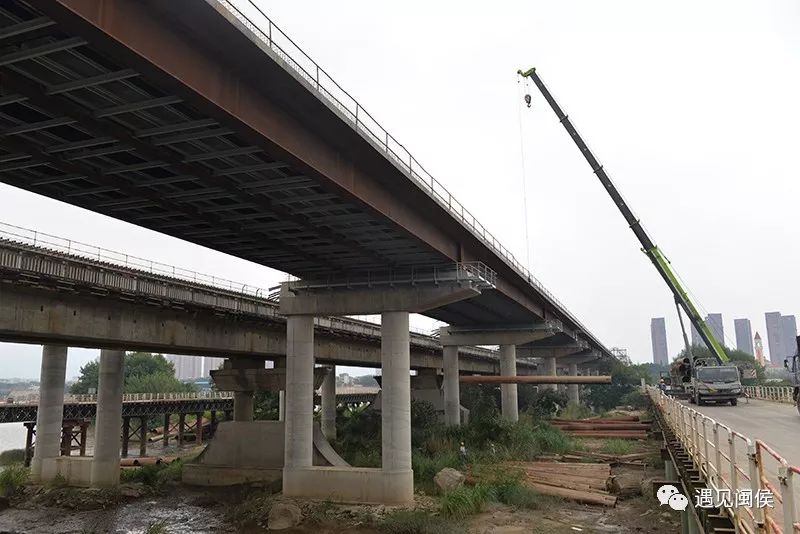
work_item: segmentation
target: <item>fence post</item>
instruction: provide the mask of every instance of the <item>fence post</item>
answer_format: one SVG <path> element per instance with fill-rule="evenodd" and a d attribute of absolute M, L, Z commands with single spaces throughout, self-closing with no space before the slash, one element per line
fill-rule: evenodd
<path fill-rule="evenodd" d="M 751 509 L 753 516 L 753 525 L 754 532 L 758 533 L 763 532 L 764 526 L 764 520 L 763 509 L 757 506 L 757 500 L 756 496 L 760 488 L 760 479 L 759 468 L 756 450 L 756 446 L 753 442 L 748 442 L 748 468 L 750 480 L 750 484 L 753 497 L 751 505 Z"/>
<path fill-rule="evenodd" d="M 730 486 L 732 497 L 734 501 L 733 514 L 734 512 L 734 523 L 736 528 L 739 529 L 739 507 L 737 503 L 736 495 L 738 490 L 738 472 L 736 466 L 736 453 L 735 436 L 731 429 L 727 429 L 728 433 L 729 455 L 730 479 Z"/>
<path fill-rule="evenodd" d="M 707 418 L 705 416 L 701 416 L 702 430 L 703 447 L 704 465 L 705 463 L 706 476 L 709 481 L 712 481 L 711 466 L 711 462 L 709 452 L 709 442 L 707 434 L 707 426 L 706 424 Z M 708 419 L 710 421 L 712 419 Z"/>
<path fill-rule="evenodd" d="M 783 528 L 785 534 L 789 534 L 794 532 L 794 526 L 796 515 L 796 505 L 794 493 L 793 481 L 794 471 L 786 465 L 781 465 L 778 472 L 778 476 L 781 488 L 781 492 L 783 509 Z"/>
<path fill-rule="evenodd" d="M 721 464 L 722 460 L 719 437 L 719 423 L 715 421 L 713 428 L 713 437 L 715 453 L 715 476 L 717 483 L 719 489 L 723 489 L 723 485 L 722 468 Z"/>

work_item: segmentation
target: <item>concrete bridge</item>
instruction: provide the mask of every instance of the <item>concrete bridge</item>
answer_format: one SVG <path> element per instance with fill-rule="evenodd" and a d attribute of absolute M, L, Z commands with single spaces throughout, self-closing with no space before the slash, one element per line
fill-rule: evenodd
<path fill-rule="evenodd" d="M 413 497 L 409 415 L 412 357 L 409 313 L 421 313 L 449 324 L 441 330 L 444 412 L 449 425 L 460 422 L 458 375 L 468 363 L 460 348 L 469 345 L 499 345 L 499 373 L 516 376 L 519 354 L 545 358 L 547 374 L 556 374 L 557 359 L 566 362 L 572 374 L 586 358 L 613 357 L 610 351 L 370 115 L 251 3 L 253 21 L 227 1 L 103 1 L 45 0 L 35 3 L 11 0 L 0 13 L 0 144 L 0 181 L 287 272 L 300 279 L 282 285 L 278 312 L 285 317 L 285 368 L 280 371 L 256 370 L 264 354 L 284 352 L 238 322 L 228 325 L 234 335 L 214 330 L 201 312 L 191 325 L 169 315 L 135 314 L 125 317 L 134 329 L 118 333 L 109 328 L 118 309 L 87 299 L 76 309 L 50 300 L 47 311 L 24 281 L 3 287 L 2 301 L 15 297 L 22 313 L 6 319 L 31 335 L 28 342 L 56 342 L 50 330 L 75 337 L 82 323 L 116 340 L 101 351 L 96 446 L 88 482 L 97 487 L 117 485 L 123 354 L 120 346 L 126 335 L 145 348 L 150 334 L 163 341 L 165 333 L 186 346 L 190 327 L 216 355 L 238 353 L 223 374 L 240 388 L 236 402 L 241 408 L 236 446 L 267 438 L 262 428 L 247 420 L 247 397 L 261 380 L 286 389 L 285 445 L 281 460 L 284 494 L 372 502 L 409 502 Z M 318 341 L 319 317 L 381 313 L 380 358 L 382 373 L 382 469 L 314 465 L 312 412 L 316 354 L 325 352 Z M 50 433 L 60 418 L 66 348 L 47 344 L 43 357 L 39 447 L 33 465 L 34 477 L 52 476 L 55 436 Z M 501 385 L 504 417 L 517 420 L 516 385 Z M 334 399 L 330 383 L 323 386 L 323 409 Z M 58 319 L 36 327 L 37 316 L 51 315 Z M 257 359 L 245 356 L 256 347 L 263 351 Z M 155 303 L 175 301 L 162 295 Z"/>

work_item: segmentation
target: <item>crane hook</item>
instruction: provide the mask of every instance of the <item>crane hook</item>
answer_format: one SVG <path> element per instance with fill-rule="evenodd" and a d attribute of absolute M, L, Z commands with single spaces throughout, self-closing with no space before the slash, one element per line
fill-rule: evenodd
<path fill-rule="evenodd" d="M 531 108 L 531 101 L 532 99 L 530 94 L 525 94 L 524 97 L 525 103 L 526 103 L 528 108 Z"/>

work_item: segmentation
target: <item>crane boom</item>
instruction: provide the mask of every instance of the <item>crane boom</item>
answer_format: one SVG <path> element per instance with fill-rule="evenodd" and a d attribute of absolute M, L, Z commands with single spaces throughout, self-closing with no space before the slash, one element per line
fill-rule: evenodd
<path fill-rule="evenodd" d="M 596 175 L 610 196 L 641 244 L 643 252 L 648 256 L 673 294 L 676 302 L 684 311 L 717 361 L 721 363 L 729 361 L 727 355 L 709 327 L 702 318 L 699 312 L 671 268 L 668 260 L 654 243 L 641 224 L 640 220 L 635 216 L 611 180 L 602 166 L 588 147 L 568 117 L 555 100 L 536 72 L 535 67 L 525 71 L 517 71 L 521 76 L 530 78 L 540 91 Z"/>

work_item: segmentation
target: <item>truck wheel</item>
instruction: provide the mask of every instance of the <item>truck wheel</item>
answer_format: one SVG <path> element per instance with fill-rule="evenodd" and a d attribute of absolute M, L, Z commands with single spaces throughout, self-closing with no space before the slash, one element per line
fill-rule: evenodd
<path fill-rule="evenodd" d="M 702 402 L 701 397 L 699 393 L 696 393 L 695 396 L 695 403 L 697 406 L 701 406 L 702 404 Z"/>
<path fill-rule="evenodd" d="M 729 400 L 731 401 L 730 402 L 731 406 L 737 406 L 738 402 L 738 399 L 734 398 Z"/>

